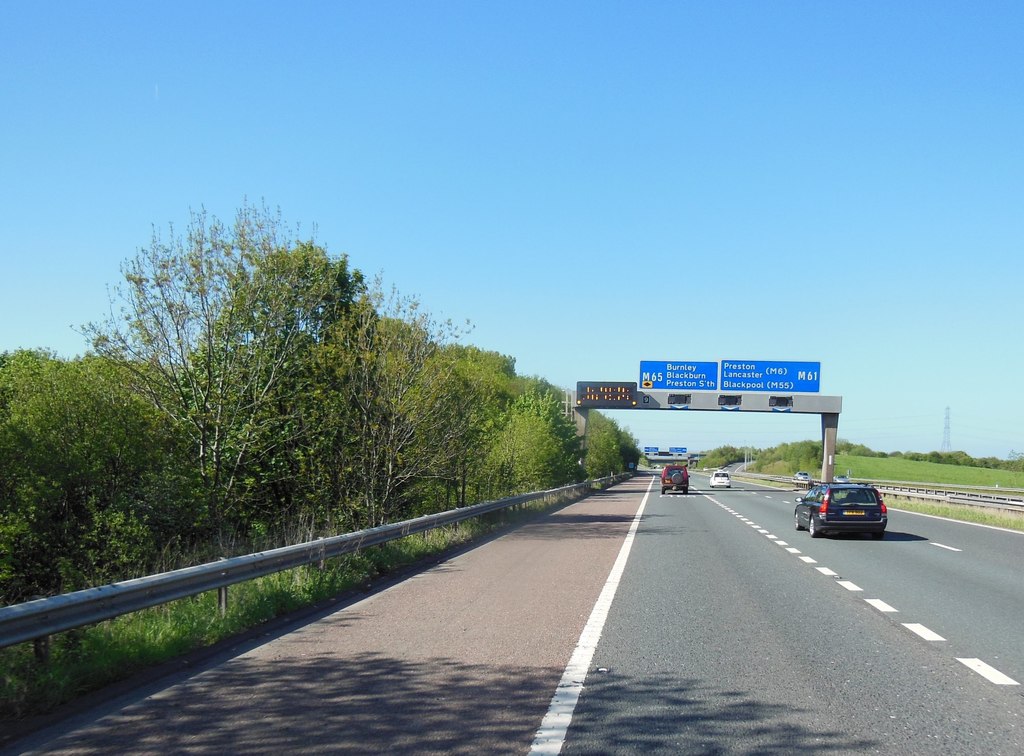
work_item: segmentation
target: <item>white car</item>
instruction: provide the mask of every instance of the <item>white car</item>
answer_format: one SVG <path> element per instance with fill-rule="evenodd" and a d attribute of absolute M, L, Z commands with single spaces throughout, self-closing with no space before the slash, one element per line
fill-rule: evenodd
<path fill-rule="evenodd" d="M 731 488 L 731 479 L 729 473 L 725 471 L 720 470 L 712 473 L 710 480 L 710 486 L 713 488 L 720 487 Z"/>

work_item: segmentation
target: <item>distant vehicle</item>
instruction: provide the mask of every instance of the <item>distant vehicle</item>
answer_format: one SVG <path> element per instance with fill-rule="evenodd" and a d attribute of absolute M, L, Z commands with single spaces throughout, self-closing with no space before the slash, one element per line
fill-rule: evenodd
<path fill-rule="evenodd" d="M 851 482 L 849 477 L 845 475 L 834 476 L 833 483 L 849 483 Z"/>
<path fill-rule="evenodd" d="M 720 487 L 731 488 L 731 478 L 729 473 L 722 470 L 714 472 L 711 476 L 710 481 L 710 486 L 713 488 Z"/>
<path fill-rule="evenodd" d="M 879 490 L 867 484 L 845 484 L 829 483 L 812 487 L 805 496 L 797 498 L 794 513 L 795 530 L 808 530 L 813 539 L 826 534 L 851 533 L 869 533 L 876 539 L 884 538 L 887 522 L 887 509 Z"/>
<path fill-rule="evenodd" d="M 793 476 L 793 482 L 798 483 L 810 483 L 812 479 L 809 472 L 803 471 L 797 471 Z"/>
<path fill-rule="evenodd" d="M 661 492 L 663 495 L 669 490 L 682 490 L 683 494 L 688 494 L 689 484 L 689 475 L 688 468 L 683 465 L 668 464 L 663 468 L 661 475 Z"/>

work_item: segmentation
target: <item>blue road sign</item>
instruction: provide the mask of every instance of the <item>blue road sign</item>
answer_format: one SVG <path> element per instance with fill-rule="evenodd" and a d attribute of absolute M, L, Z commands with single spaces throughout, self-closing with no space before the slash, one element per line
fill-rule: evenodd
<path fill-rule="evenodd" d="M 801 362 L 746 360 L 721 360 L 721 391 L 749 391 L 796 392 L 815 393 L 820 391 L 820 362 Z"/>
<path fill-rule="evenodd" d="M 644 447 L 644 450 L 645 454 L 648 453 L 656 453 L 660 452 L 659 447 L 654 447 L 646 446 L 648 447 Z"/>
<path fill-rule="evenodd" d="M 718 390 L 719 362 L 671 361 L 641 361 L 640 366 L 639 387 L 645 389 Z"/>
<path fill-rule="evenodd" d="M 687 453 L 687 447 L 670 447 L 669 452 L 675 454 L 682 454 Z"/>

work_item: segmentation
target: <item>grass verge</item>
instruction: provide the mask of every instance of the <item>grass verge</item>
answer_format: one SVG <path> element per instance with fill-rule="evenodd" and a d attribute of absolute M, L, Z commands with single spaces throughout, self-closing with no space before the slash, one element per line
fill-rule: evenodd
<path fill-rule="evenodd" d="M 885 498 L 886 504 L 892 508 L 913 512 L 943 517 L 966 522 L 970 522 L 1020 531 L 1024 532 L 1024 513 L 1020 513 L 967 505 L 956 505 L 941 503 L 936 503 L 900 497 L 890 496 Z"/>

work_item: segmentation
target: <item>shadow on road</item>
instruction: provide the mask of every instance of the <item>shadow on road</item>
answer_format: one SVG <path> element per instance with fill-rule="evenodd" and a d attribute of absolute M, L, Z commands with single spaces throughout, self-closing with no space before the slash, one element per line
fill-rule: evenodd
<path fill-rule="evenodd" d="M 874 751 L 883 745 L 876 738 L 842 736 L 817 712 L 785 702 L 756 700 L 740 690 L 718 690 L 697 680 L 682 681 L 668 676 L 619 677 L 614 669 L 605 673 L 591 672 L 571 726 L 563 753 L 626 753 L 775 754 Z M 820 728 L 811 724 L 822 721 Z"/>
<path fill-rule="evenodd" d="M 322 653 L 288 660 L 241 657 L 118 709 L 104 720 L 51 743 L 37 744 L 47 753 L 73 752 L 77 754 L 124 752 L 280 754 L 285 752 L 443 754 L 526 753 L 547 708 L 560 670 L 458 664 L 448 659 L 411 661 L 370 654 L 344 659 Z M 880 745 L 866 738 L 852 740 L 802 723 L 816 720 L 812 712 L 786 703 L 755 701 L 741 691 L 718 691 L 694 681 L 681 682 L 666 677 L 621 678 L 612 673 L 591 672 L 564 753 L 637 753 L 647 751 L 682 753 L 778 753 L 864 750 Z"/>

